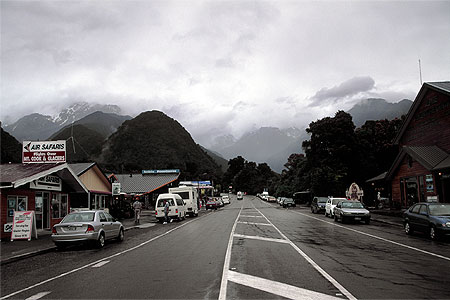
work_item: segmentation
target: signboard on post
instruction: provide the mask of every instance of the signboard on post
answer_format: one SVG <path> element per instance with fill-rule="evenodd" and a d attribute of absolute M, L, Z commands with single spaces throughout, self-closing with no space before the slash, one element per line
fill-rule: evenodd
<path fill-rule="evenodd" d="M 22 149 L 22 163 L 55 163 L 66 162 L 66 140 L 60 140 L 58 141 L 24 141 Z"/>
<path fill-rule="evenodd" d="M 36 222 L 34 214 L 34 211 L 15 211 L 14 214 L 12 229 L 11 236 L 11 241 L 16 240 L 22 239 L 26 239 L 31 240 L 32 235 L 33 231 L 37 240 L 37 233 Z"/>

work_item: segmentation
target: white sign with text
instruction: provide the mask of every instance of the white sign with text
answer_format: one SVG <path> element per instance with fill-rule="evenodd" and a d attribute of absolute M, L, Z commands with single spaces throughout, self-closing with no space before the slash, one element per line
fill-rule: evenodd
<path fill-rule="evenodd" d="M 36 223 L 34 215 L 34 211 L 15 211 L 14 214 L 12 230 L 11 235 L 11 241 L 16 240 L 22 239 L 26 239 L 31 240 L 32 234 L 34 232 L 37 239 L 37 232 Z"/>

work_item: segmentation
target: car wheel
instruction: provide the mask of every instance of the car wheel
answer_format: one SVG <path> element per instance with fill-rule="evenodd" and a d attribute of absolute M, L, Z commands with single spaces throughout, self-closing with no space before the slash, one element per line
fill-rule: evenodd
<path fill-rule="evenodd" d="M 122 242 L 124 239 L 124 230 L 121 228 L 117 237 L 117 241 Z"/>
<path fill-rule="evenodd" d="M 325 210 L 325 217 L 328 217 L 328 214 Z"/>
<path fill-rule="evenodd" d="M 334 217 L 334 221 L 337 222 L 338 220 L 337 216 L 335 215 Z"/>
<path fill-rule="evenodd" d="M 311 206 L 311 212 L 314 213 L 314 210 Z"/>
<path fill-rule="evenodd" d="M 370 219 L 366 219 L 368 220 L 365 220 L 365 224 L 368 225 L 370 224 Z"/>
<path fill-rule="evenodd" d="M 438 236 L 436 230 L 437 229 L 433 226 L 431 226 L 429 231 L 429 235 L 430 239 L 435 240 L 436 240 Z"/>
<path fill-rule="evenodd" d="M 98 240 L 97 241 L 97 247 L 99 248 L 103 248 L 105 244 L 105 238 L 104 233 L 101 233 L 99 236 Z"/>
<path fill-rule="evenodd" d="M 408 236 L 409 235 L 413 233 L 413 231 L 411 227 L 409 222 L 405 222 L 404 227 L 405 232 Z"/>

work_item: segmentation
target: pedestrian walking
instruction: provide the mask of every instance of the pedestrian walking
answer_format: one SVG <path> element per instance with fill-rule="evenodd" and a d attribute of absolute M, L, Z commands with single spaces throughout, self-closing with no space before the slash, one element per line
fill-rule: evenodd
<path fill-rule="evenodd" d="M 136 201 L 133 204 L 134 211 L 135 215 L 135 223 L 138 224 L 140 223 L 140 216 L 142 208 L 142 203 L 136 197 Z"/>

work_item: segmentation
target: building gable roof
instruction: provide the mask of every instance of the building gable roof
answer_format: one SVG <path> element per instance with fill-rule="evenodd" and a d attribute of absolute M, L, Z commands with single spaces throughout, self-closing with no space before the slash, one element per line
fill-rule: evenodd
<path fill-rule="evenodd" d="M 445 167 L 445 162 L 450 165 L 450 155 L 438 147 L 436 146 L 403 146 L 402 149 L 392 165 L 387 175 L 387 178 L 392 179 L 394 173 L 403 160 L 406 155 L 408 155 L 430 171 L 440 169 Z"/>
<path fill-rule="evenodd" d="M 68 165 L 67 163 L 60 163 L 52 164 L 48 163 L 44 164 L 33 164 L 4 164 L 0 165 L 0 183 L 2 188 L 16 188 L 22 186 L 40 178 L 54 173 L 61 178 L 76 192 L 88 192 L 87 188 L 83 184 L 78 177 Z"/>
<path fill-rule="evenodd" d="M 69 164 L 70 168 L 79 176 L 81 175 L 91 168 L 97 163 L 93 162 L 90 162 L 88 163 L 73 163 Z"/>
<path fill-rule="evenodd" d="M 412 105 L 409 110 L 405 120 L 394 141 L 395 144 L 399 144 L 402 137 L 409 125 L 415 113 L 420 106 L 421 103 L 428 91 L 431 89 L 445 94 L 450 95 L 450 81 L 446 81 L 444 82 L 427 82 L 423 84 Z"/>
<path fill-rule="evenodd" d="M 118 181 L 121 185 L 121 190 L 126 193 L 133 194 L 138 194 L 149 193 L 177 180 L 180 174 L 178 173 L 173 173 L 171 174 L 152 174 L 148 175 L 136 174 L 114 174 Z"/>

